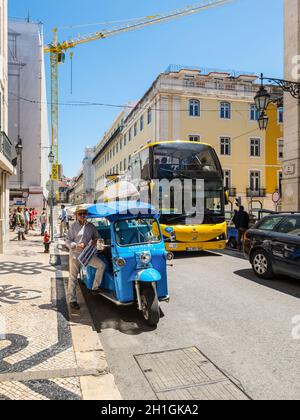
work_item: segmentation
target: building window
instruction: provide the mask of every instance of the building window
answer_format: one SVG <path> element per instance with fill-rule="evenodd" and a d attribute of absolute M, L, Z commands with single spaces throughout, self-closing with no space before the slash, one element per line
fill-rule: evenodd
<path fill-rule="evenodd" d="M 122 150 L 123 146 L 123 139 L 121 138 L 119 143 L 120 145 L 120 150 Z"/>
<path fill-rule="evenodd" d="M 200 101 L 198 100 L 190 100 L 189 103 L 189 116 L 192 117 L 200 117 Z"/>
<path fill-rule="evenodd" d="M 127 134 L 125 134 L 124 139 L 124 147 L 126 147 L 127 143 Z"/>
<path fill-rule="evenodd" d="M 284 141 L 283 139 L 279 139 L 278 142 L 278 160 L 282 160 L 284 157 Z"/>
<path fill-rule="evenodd" d="M 228 137 L 221 137 L 220 142 L 220 154 L 224 156 L 230 156 L 231 154 L 231 139 Z"/>
<path fill-rule="evenodd" d="M 257 138 L 251 138 L 250 141 L 250 156 L 253 157 L 260 157 L 261 155 L 261 140 Z"/>
<path fill-rule="evenodd" d="M 257 108 L 255 104 L 251 104 L 250 107 L 250 120 L 253 121 L 257 121 L 259 117 L 258 109 Z"/>
<path fill-rule="evenodd" d="M 200 142 L 200 136 L 198 135 L 190 135 L 189 137 L 189 141 L 196 142 Z"/>
<path fill-rule="evenodd" d="M 125 157 L 124 162 L 124 171 L 128 170 L 127 169 L 127 161 Z"/>
<path fill-rule="evenodd" d="M 117 143 L 116 146 L 116 154 L 118 154 L 119 150 L 119 143 Z"/>
<path fill-rule="evenodd" d="M 144 127 L 144 116 L 141 116 L 140 121 L 140 131 L 143 131 Z"/>
<path fill-rule="evenodd" d="M 224 187 L 228 189 L 232 188 L 231 187 L 231 170 L 224 170 Z"/>
<path fill-rule="evenodd" d="M 227 102 L 222 102 L 220 105 L 220 115 L 221 119 L 231 119 L 231 104 Z"/>
<path fill-rule="evenodd" d="M 284 109 L 285 108 L 282 107 L 278 108 L 278 122 L 279 124 L 283 124 L 284 120 Z"/>
<path fill-rule="evenodd" d="M 148 108 L 147 115 L 147 121 L 148 125 L 151 124 L 152 120 L 152 109 L 150 108 Z"/>
<path fill-rule="evenodd" d="M 250 187 L 251 191 L 259 192 L 261 185 L 261 175 L 259 171 L 251 171 L 250 174 Z"/>
<path fill-rule="evenodd" d="M 130 128 L 129 131 L 129 142 L 133 141 L 132 140 L 132 128 Z"/>
<path fill-rule="evenodd" d="M 136 137 L 138 132 L 137 127 L 137 123 L 135 123 L 134 126 L 134 137 Z"/>
<path fill-rule="evenodd" d="M 120 168 L 120 172 L 124 171 L 123 170 L 123 162 L 120 162 L 120 166 L 119 164 Z"/>

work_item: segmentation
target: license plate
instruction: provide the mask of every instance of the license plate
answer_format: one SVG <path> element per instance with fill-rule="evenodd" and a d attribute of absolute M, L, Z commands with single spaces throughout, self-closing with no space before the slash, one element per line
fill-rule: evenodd
<path fill-rule="evenodd" d="M 169 245 L 170 249 L 177 249 L 177 244 L 171 244 Z"/>
<path fill-rule="evenodd" d="M 187 251 L 190 252 L 195 252 L 200 251 L 203 249 L 196 247 L 190 247 L 192 248 L 187 248 Z"/>

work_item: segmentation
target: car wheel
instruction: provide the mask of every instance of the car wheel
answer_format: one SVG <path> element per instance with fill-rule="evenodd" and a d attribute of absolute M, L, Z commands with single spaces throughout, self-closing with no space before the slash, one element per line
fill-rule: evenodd
<path fill-rule="evenodd" d="M 262 249 L 260 249 L 255 251 L 252 257 L 252 266 L 255 273 L 259 278 L 266 279 L 270 279 L 274 278 L 274 275 L 272 267 L 272 263 L 270 258 L 267 253 Z"/>

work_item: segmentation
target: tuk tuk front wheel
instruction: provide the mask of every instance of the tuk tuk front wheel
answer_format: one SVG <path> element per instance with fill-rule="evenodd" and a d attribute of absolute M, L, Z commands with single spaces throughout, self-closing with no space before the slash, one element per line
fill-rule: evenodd
<path fill-rule="evenodd" d="M 142 284 L 141 287 L 141 295 L 142 313 L 145 320 L 148 325 L 152 326 L 156 326 L 159 322 L 160 318 L 160 314 L 159 303 L 156 288 L 151 284 Z"/>

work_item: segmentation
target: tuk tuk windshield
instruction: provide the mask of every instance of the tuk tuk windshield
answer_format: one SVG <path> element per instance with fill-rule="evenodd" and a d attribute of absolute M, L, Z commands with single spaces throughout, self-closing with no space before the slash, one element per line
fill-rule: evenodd
<path fill-rule="evenodd" d="M 116 240 L 119 246 L 129 246 L 145 244 L 150 244 L 157 243 L 161 242 L 161 236 L 160 229 L 158 223 L 155 219 L 151 218 L 140 218 L 138 219 L 128 219 L 115 222 L 114 228 L 115 230 Z"/>

